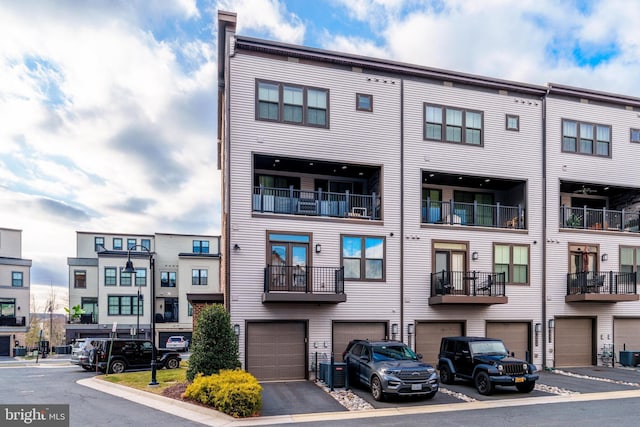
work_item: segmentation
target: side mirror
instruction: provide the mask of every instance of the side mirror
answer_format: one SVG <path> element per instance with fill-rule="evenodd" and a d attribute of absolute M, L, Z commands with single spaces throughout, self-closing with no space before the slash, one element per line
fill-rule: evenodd
<path fill-rule="evenodd" d="M 423 355 L 421 353 L 419 353 L 417 354 L 416 355 L 419 360 L 421 360 L 423 359 Z"/>
<path fill-rule="evenodd" d="M 515 357 L 515 353 L 513 352 L 511 352 L 510 355 L 511 357 Z"/>

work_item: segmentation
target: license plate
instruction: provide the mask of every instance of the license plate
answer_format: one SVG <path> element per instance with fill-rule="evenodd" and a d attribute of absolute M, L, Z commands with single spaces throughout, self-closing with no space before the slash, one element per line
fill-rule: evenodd
<path fill-rule="evenodd" d="M 411 387 L 412 391 L 418 391 L 422 390 L 422 384 L 412 384 Z"/>
<path fill-rule="evenodd" d="M 523 377 L 517 377 L 519 378 L 515 378 L 515 382 L 518 383 L 520 383 L 525 382 L 525 378 Z"/>

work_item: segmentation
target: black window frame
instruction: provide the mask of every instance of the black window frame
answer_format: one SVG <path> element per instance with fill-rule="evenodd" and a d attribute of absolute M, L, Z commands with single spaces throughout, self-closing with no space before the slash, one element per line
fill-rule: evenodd
<path fill-rule="evenodd" d="M 95 252 L 100 252 L 100 251 L 105 249 L 105 238 L 101 236 L 97 236 L 95 237 L 94 238 L 94 248 Z"/>
<path fill-rule="evenodd" d="M 531 282 L 531 248 L 530 244 L 522 243 L 513 243 L 493 242 L 492 261 L 493 271 L 497 271 L 496 266 L 496 260 L 495 255 L 496 247 L 500 246 L 509 248 L 509 260 L 508 273 L 505 278 L 505 282 L 511 285 L 530 286 Z M 523 264 L 515 264 L 514 259 L 514 248 L 527 248 L 527 265 L 526 263 L 527 273 L 526 282 L 517 282 L 513 280 L 514 276 L 514 266 L 519 266 Z"/>
<path fill-rule="evenodd" d="M 259 79 L 255 79 L 255 119 L 259 121 L 263 121 L 281 123 L 325 129 L 330 129 L 330 90 L 325 88 L 281 82 Z M 303 94 L 302 109 L 302 113 L 301 122 L 285 120 L 284 115 L 285 104 L 284 99 L 284 87 L 301 89 Z M 260 116 L 260 102 L 269 102 L 259 100 L 259 90 L 261 84 L 278 86 L 278 100 L 277 105 L 278 117 L 275 119 Z M 309 106 L 309 91 L 317 91 L 324 92 L 326 96 L 326 105 L 324 110 L 325 114 L 325 124 L 320 124 L 310 122 L 309 117 L 309 111 L 314 108 Z"/>
<path fill-rule="evenodd" d="M 640 143 L 640 129 L 636 128 L 630 128 L 630 142 L 633 143 Z"/>
<path fill-rule="evenodd" d="M 340 239 L 340 265 L 344 267 L 344 259 L 360 259 L 360 273 L 359 277 L 347 277 L 346 268 L 344 279 L 346 281 L 386 282 L 386 261 L 387 257 L 386 250 L 386 236 L 377 235 L 341 234 Z M 366 243 L 367 239 L 378 239 L 382 240 L 382 258 L 368 258 L 366 255 Z M 360 257 L 351 257 L 345 256 L 345 247 L 344 249 L 345 238 L 356 239 L 360 239 Z M 366 276 L 366 268 L 367 260 L 381 260 L 381 278 L 371 278 Z"/>
<path fill-rule="evenodd" d="M 358 111 L 373 112 L 373 95 L 369 94 L 360 93 L 356 93 L 356 110 Z M 369 101 L 368 102 L 369 107 L 363 107 L 361 103 L 361 99 L 365 99 Z"/>
<path fill-rule="evenodd" d="M 87 287 L 87 271 L 85 270 L 74 270 L 74 289 L 86 289 Z M 81 276 L 84 280 L 80 281 L 77 279 Z M 84 285 L 80 286 L 81 282 Z"/>
<path fill-rule="evenodd" d="M 577 154 L 602 158 L 612 158 L 612 126 L 600 123 L 582 121 L 573 119 L 562 118 L 561 123 L 561 152 L 566 153 Z M 608 128 L 609 134 L 608 147 L 608 151 L 606 155 L 602 154 L 598 154 L 598 144 L 603 141 L 597 139 L 597 133 L 598 127 Z M 565 135 L 565 123 L 569 122 L 575 124 L 576 128 L 576 136 L 569 136 Z M 581 131 L 582 125 L 589 126 L 592 128 L 592 138 L 587 138 L 582 136 Z M 592 152 L 586 152 L 581 150 L 581 146 L 582 140 L 588 141 L 592 141 Z M 566 142 L 575 138 L 575 150 L 570 150 L 566 148 Z"/>
<path fill-rule="evenodd" d="M 208 269 L 203 269 L 193 268 L 192 271 L 192 286 L 207 286 L 208 284 Z M 195 282 L 196 276 L 194 276 L 194 272 L 198 271 L 197 282 L 196 284 Z M 203 271 L 207 273 L 203 276 L 202 273 Z M 204 277 L 204 282 L 203 284 L 203 279 Z"/>
<path fill-rule="evenodd" d="M 12 283 L 12 287 L 24 287 L 24 273 L 19 271 L 12 271 L 11 278 Z M 16 275 L 19 275 L 19 278 L 16 277 Z"/>
<path fill-rule="evenodd" d="M 119 270 L 115 267 L 105 267 L 104 270 L 104 285 L 107 286 L 117 286 L 117 276 L 118 278 L 117 270 Z M 113 275 L 109 274 L 108 273 L 108 272 L 113 273 Z M 113 279 L 113 283 L 111 283 L 111 279 Z"/>
<path fill-rule="evenodd" d="M 175 271 L 162 271 L 160 272 L 161 278 L 161 287 L 168 287 L 172 288 L 177 286 L 177 272 Z M 173 282 L 171 277 L 171 276 L 173 276 Z M 166 275 L 166 280 L 165 278 Z"/>
<path fill-rule="evenodd" d="M 119 237 L 114 237 L 112 240 L 113 250 L 123 250 L 123 239 Z M 118 244 L 116 243 L 119 242 Z"/>
<path fill-rule="evenodd" d="M 135 238 L 127 238 L 127 250 L 135 250 L 135 249 L 137 245 L 137 239 Z"/>
<path fill-rule="evenodd" d="M 485 127 L 484 120 L 484 111 L 438 104 L 423 102 L 423 140 L 443 142 L 468 146 L 484 147 L 484 131 Z M 447 123 L 447 110 L 458 111 L 461 113 L 461 122 L 460 126 Z M 439 108 L 441 112 L 440 122 L 431 121 L 427 122 L 427 107 L 435 108 Z M 480 128 L 471 127 L 467 126 L 467 113 L 479 114 L 480 118 Z M 447 137 L 447 128 L 460 128 L 460 141 L 449 139 Z M 436 138 L 428 137 L 427 130 L 430 124 L 436 126 L 440 126 L 440 138 Z M 479 143 L 468 142 L 468 131 L 479 131 Z"/>
<path fill-rule="evenodd" d="M 519 132 L 520 130 L 520 117 L 519 115 L 511 114 L 506 114 L 505 117 L 505 129 L 508 131 L 512 131 Z M 516 126 L 514 127 L 510 126 L 510 119 L 511 119 L 515 120 Z"/>
<path fill-rule="evenodd" d="M 193 254 L 194 253 L 210 254 L 209 253 L 210 245 L 210 241 L 208 240 L 193 240 L 192 247 Z"/>
<path fill-rule="evenodd" d="M 138 304 L 138 294 L 132 295 L 107 295 L 107 316 L 133 316 L 144 315 L 144 307 L 143 298 L 141 298 Z M 123 313 L 123 307 L 130 307 L 130 313 Z M 112 298 L 117 298 L 117 304 L 112 304 Z M 117 313 L 112 312 L 112 308 L 117 308 Z M 128 299 L 129 304 L 124 304 L 122 303 Z"/>

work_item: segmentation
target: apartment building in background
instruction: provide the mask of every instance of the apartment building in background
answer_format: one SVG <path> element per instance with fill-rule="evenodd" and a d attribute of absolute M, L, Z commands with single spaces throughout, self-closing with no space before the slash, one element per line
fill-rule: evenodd
<path fill-rule="evenodd" d="M 110 336 L 114 326 L 119 337 L 136 336 L 151 339 L 152 303 L 155 307 L 155 327 L 158 346 L 162 348 L 170 335 L 183 335 L 191 339 L 194 306 L 204 302 L 223 303 L 224 298 L 220 283 L 220 236 L 214 236 L 155 233 L 148 235 L 90 232 L 76 232 L 77 249 L 76 256 L 68 258 L 69 276 L 69 307 L 80 305 L 84 313 L 68 322 L 66 332 L 67 343 L 77 338 Z M 132 274 L 123 271 L 129 258 L 132 262 L 136 272 Z M 151 286 L 154 286 L 155 300 L 151 299 Z"/>
<path fill-rule="evenodd" d="M 28 330 L 30 317 L 30 272 L 32 264 L 31 260 L 22 258 L 22 230 L 0 228 L 0 356 L 11 356 L 15 347 L 25 345 L 25 338 Z"/>
<path fill-rule="evenodd" d="M 222 252 L 227 254 L 221 267 L 227 306 L 238 331 L 242 366 L 262 380 L 307 378 L 320 361 L 338 360 L 351 338 L 394 339 L 405 341 L 428 362 L 436 362 L 441 337 L 451 335 L 490 336 L 504 339 L 511 352 L 540 366 L 596 365 L 605 346 L 640 348 L 640 304 L 636 287 L 640 248 L 638 229 L 640 182 L 632 164 L 640 154 L 640 99 L 554 84 L 533 85 L 236 35 L 236 14 L 221 11 L 218 15 L 218 124 L 219 166 L 222 171 Z"/>

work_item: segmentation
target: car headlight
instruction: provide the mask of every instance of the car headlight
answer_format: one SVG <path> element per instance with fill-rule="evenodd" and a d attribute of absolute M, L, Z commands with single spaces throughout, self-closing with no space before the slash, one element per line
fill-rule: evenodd
<path fill-rule="evenodd" d="M 498 363 L 497 368 L 499 372 L 503 372 L 504 370 L 504 366 L 500 364 L 499 365 Z"/>
<path fill-rule="evenodd" d="M 392 375 L 396 376 L 400 374 L 400 370 L 398 369 L 383 368 L 381 371 L 384 374 Z"/>
<path fill-rule="evenodd" d="M 433 368 L 428 368 L 427 371 L 428 374 L 431 375 L 437 371 Z"/>
<path fill-rule="evenodd" d="M 523 369 L 525 373 L 528 372 L 528 364 L 524 363 L 523 364 Z"/>

